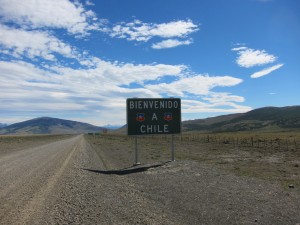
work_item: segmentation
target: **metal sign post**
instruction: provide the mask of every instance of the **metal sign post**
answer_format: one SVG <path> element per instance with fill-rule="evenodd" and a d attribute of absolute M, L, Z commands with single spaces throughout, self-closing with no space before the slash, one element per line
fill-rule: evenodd
<path fill-rule="evenodd" d="M 140 165 L 140 163 L 138 159 L 138 151 L 137 140 L 137 136 L 135 136 L 135 164 L 133 165 Z"/>
<path fill-rule="evenodd" d="M 174 135 L 172 135 L 171 140 L 171 151 L 172 159 L 170 160 L 175 161 L 175 150 L 174 139 Z"/>

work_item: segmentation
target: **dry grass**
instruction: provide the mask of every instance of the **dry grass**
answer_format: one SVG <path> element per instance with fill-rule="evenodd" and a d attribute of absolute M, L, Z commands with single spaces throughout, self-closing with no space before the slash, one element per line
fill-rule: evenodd
<path fill-rule="evenodd" d="M 300 133 L 265 133 L 261 134 L 249 133 L 224 133 L 214 134 L 187 133 L 176 136 L 175 149 L 175 156 L 176 160 L 195 160 L 201 163 L 207 164 L 240 176 L 247 176 L 267 180 L 271 182 L 280 182 L 286 189 L 291 183 L 296 187 L 300 188 Z M 89 135 L 86 136 L 96 149 L 103 151 L 114 161 L 120 165 L 120 161 L 125 166 L 133 165 L 134 159 L 134 137 L 130 137 L 122 135 L 113 135 L 107 134 L 93 137 Z M 138 137 L 139 161 L 146 164 L 149 163 L 167 161 L 171 159 L 171 136 L 148 136 L 146 137 Z"/>

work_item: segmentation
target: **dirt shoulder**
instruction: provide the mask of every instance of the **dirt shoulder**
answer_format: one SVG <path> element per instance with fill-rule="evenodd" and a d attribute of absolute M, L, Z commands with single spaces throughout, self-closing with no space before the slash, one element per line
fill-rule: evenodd
<path fill-rule="evenodd" d="M 289 224 L 294 225 L 300 222 L 300 197 L 298 187 L 286 188 L 281 183 L 273 179 L 260 178 L 251 174 L 235 172 L 234 166 L 238 165 L 244 169 L 254 168 L 247 164 L 252 162 L 256 165 L 264 162 L 260 154 L 241 150 L 238 154 L 236 149 L 223 148 L 222 152 L 216 145 L 212 147 L 216 150 L 212 152 L 209 146 L 205 146 L 199 143 L 177 143 L 177 162 L 167 162 L 170 158 L 169 148 L 171 144 L 166 140 L 139 139 L 141 166 L 131 167 L 134 161 L 134 141 L 126 137 L 111 137 L 85 137 L 89 142 L 103 163 L 104 167 L 99 169 L 95 168 L 88 171 L 120 182 L 111 184 L 111 190 L 118 190 L 113 188 L 123 182 L 123 193 L 131 192 L 143 202 L 143 210 L 136 214 L 127 213 L 129 220 L 123 220 L 123 224 L 136 224 L 140 222 L 144 224 L 279 224 Z M 128 203 L 132 206 L 141 204 L 140 200 L 136 202 L 131 194 Z M 143 216 L 147 212 L 157 218 L 152 220 Z M 126 195 L 119 194 L 126 204 Z M 149 204 L 154 205 L 156 210 L 149 208 Z M 160 223 L 161 219 L 165 219 L 164 223 Z M 298 166 L 293 172 L 297 172 Z M 220 153 L 218 158 L 216 152 Z"/>

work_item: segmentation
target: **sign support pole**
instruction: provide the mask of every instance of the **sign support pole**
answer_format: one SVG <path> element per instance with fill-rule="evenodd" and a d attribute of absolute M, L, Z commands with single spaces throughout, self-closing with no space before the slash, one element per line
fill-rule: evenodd
<path fill-rule="evenodd" d="M 137 140 L 137 136 L 135 136 L 135 164 L 133 165 L 140 165 L 140 163 L 138 159 L 138 151 Z"/>
<path fill-rule="evenodd" d="M 172 135 L 171 138 L 171 151 L 172 159 L 170 160 L 175 161 L 175 150 L 174 139 L 174 135 Z"/>

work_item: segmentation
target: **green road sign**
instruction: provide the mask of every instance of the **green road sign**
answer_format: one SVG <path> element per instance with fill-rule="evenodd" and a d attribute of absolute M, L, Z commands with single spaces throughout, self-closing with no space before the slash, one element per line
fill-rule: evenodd
<path fill-rule="evenodd" d="M 177 98 L 131 98 L 127 100 L 127 117 L 128 135 L 143 135 L 166 134 L 176 134 L 181 132 L 181 99 Z"/>

